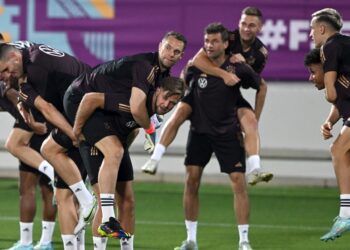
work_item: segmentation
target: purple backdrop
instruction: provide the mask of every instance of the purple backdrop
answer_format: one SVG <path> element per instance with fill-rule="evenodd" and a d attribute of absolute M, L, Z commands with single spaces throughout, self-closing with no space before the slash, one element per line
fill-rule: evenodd
<path fill-rule="evenodd" d="M 309 36 L 309 19 L 312 12 L 325 7 L 333 7 L 340 11 L 344 19 L 343 33 L 350 33 L 350 0 L 333 1 L 323 0 L 312 1 L 308 0 L 283 1 L 279 0 L 184 0 L 103 0 L 99 2 L 84 0 L 42 0 L 38 1 L 30 0 L 26 1 L 18 0 L 0 0 L 0 6 L 5 11 L 0 15 L 1 31 L 12 40 L 21 39 L 47 43 L 62 50 L 70 50 L 73 54 L 92 65 L 114 58 L 141 52 L 157 50 L 159 41 L 166 31 L 173 30 L 183 33 L 187 38 L 189 43 L 183 59 L 173 70 L 173 74 L 178 74 L 189 58 L 193 56 L 203 44 L 203 30 L 206 25 L 212 22 L 221 22 L 230 29 L 237 28 L 241 10 L 247 6 L 257 6 L 264 12 L 264 27 L 260 37 L 269 49 L 269 59 L 263 74 L 267 80 L 306 80 L 308 75 L 307 71 L 303 65 L 303 57 L 311 48 Z"/>
<path fill-rule="evenodd" d="M 155 49 L 155 45 L 165 32 L 173 29 L 181 32 L 187 37 L 189 44 L 182 62 L 175 68 L 174 73 L 178 73 L 188 59 L 193 56 L 203 43 L 203 29 L 209 22 L 220 21 L 231 29 L 235 29 L 238 25 L 241 10 L 247 6 L 257 6 L 263 11 L 265 22 L 263 32 L 259 36 L 269 48 L 269 59 L 263 74 L 266 79 L 275 80 L 307 80 L 307 72 L 303 65 L 303 56 L 310 50 L 309 29 L 309 20 L 311 13 L 321 8 L 332 7 L 340 11 L 345 21 L 350 17 L 350 2 L 345 0 L 334 2 L 320 0 L 316 1 L 304 0 L 285 1 L 275 0 L 257 0 L 253 1 L 239 0 L 218 0 L 214 1 L 204 0 L 160 0 L 146 1 L 128 0 L 126 1 L 118 1 L 116 6 L 117 14 L 116 30 L 117 34 L 116 42 L 117 54 L 123 55 L 139 51 Z M 345 22 L 344 31 L 350 31 L 350 22 Z"/>

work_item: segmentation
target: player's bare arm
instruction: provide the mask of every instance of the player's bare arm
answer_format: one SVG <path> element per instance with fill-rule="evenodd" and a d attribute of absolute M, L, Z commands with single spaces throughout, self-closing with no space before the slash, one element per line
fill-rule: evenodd
<path fill-rule="evenodd" d="M 48 132 L 47 127 L 45 122 L 37 122 L 32 114 L 33 113 L 29 110 L 28 114 L 28 118 L 29 118 L 27 123 L 30 128 L 32 129 L 35 134 L 42 135 L 46 134 Z"/>
<path fill-rule="evenodd" d="M 267 91 L 267 85 L 265 81 L 261 77 L 261 81 L 259 90 L 257 90 L 255 100 L 255 112 L 256 118 L 259 122 L 259 119 L 261 115 L 264 105 L 266 97 Z"/>
<path fill-rule="evenodd" d="M 324 76 L 325 90 L 326 101 L 333 103 L 336 101 L 337 96 L 335 86 L 335 84 L 337 76 L 337 72 L 335 71 L 328 71 L 330 72 L 326 72 Z"/>
<path fill-rule="evenodd" d="M 226 85 L 233 86 L 239 82 L 240 80 L 236 75 L 228 72 L 216 66 L 208 57 L 205 52 L 203 48 L 197 52 L 197 53 L 192 60 L 193 65 L 198 68 L 202 71 L 210 75 L 221 77 L 224 81 Z"/>
<path fill-rule="evenodd" d="M 75 136 L 79 141 L 83 139 L 82 136 L 82 129 L 88 119 L 97 108 L 99 108 L 103 109 L 105 100 L 105 96 L 104 93 L 91 92 L 84 95 L 79 105 L 76 116 L 73 128 L 73 132 Z"/>
<path fill-rule="evenodd" d="M 34 106 L 44 115 L 45 119 L 51 123 L 62 131 L 67 135 L 75 142 L 75 138 L 73 132 L 72 127 L 61 113 L 57 110 L 55 106 L 54 106 L 50 103 L 44 100 L 41 96 L 37 96 L 34 101 Z"/>
<path fill-rule="evenodd" d="M 130 103 L 130 107 L 131 113 L 136 122 L 144 129 L 148 129 L 151 125 L 149 115 L 146 106 L 146 95 L 141 89 L 134 87 L 133 87 L 131 92 Z"/>

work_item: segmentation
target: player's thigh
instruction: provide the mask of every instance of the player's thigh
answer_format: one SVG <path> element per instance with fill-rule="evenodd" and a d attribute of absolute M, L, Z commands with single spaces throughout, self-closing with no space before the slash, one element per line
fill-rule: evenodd
<path fill-rule="evenodd" d="M 251 109 L 246 107 L 242 107 L 237 110 L 237 112 L 240 124 L 244 132 L 245 131 L 246 131 L 257 128 L 257 120 L 254 111 Z"/>
<path fill-rule="evenodd" d="M 213 152 L 212 145 L 211 147 L 210 141 L 206 135 L 199 134 L 194 132 L 190 130 L 188 136 L 188 138 L 186 146 L 186 154 L 185 158 L 184 163 L 187 166 L 200 166 L 204 168 L 210 160 Z"/>
<path fill-rule="evenodd" d="M 25 130 L 21 128 L 13 128 L 10 132 L 10 133 L 6 141 L 5 146 L 10 151 L 14 149 L 19 145 L 28 145 L 33 135 L 33 132 Z"/>
<path fill-rule="evenodd" d="M 332 145 L 333 150 L 343 151 L 346 152 L 350 150 L 350 127 L 345 125 L 344 125 L 341 130 L 340 133 L 337 138 L 333 143 L 333 147 Z"/>
<path fill-rule="evenodd" d="M 123 152 L 123 146 L 121 141 L 117 135 L 116 124 L 114 120 L 115 117 L 112 115 L 108 115 L 101 111 L 95 111 L 90 117 L 88 121 L 85 124 L 83 128 L 83 133 L 88 143 L 97 147 L 102 153 L 105 158 L 110 157 L 108 158 L 115 157 L 122 158 Z"/>
<path fill-rule="evenodd" d="M 87 141 L 83 141 L 79 146 L 79 151 L 86 170 L 88 175 L 91 186 L 93 186 L 98 183 L 98 176 L 99 170 L 103 160 L 103 156 L 101 152 L 94 146 L 91 146 Z"/>
<path fill-rule="evenodd" d="M 217 158 L 220 166 L 221 172 L 227 173 L 229 174 L 233 172 L 238 172 L 245 173 L 245 151 L 243 146 L 240 140 L 232 133 L 232 134 L 223 135 L 219 136 L 211 137 L 211 143 L 213 146 L 214 151 Z"/>

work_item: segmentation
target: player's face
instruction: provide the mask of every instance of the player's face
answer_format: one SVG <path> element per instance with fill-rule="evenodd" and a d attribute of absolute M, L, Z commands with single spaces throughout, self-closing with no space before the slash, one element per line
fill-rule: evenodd
<path fill-rule="evenodd" d="M 169 91 L 166 91 L 161 88 L 159 88 L 156 90 L 155 97 L 155 101 L 156 113 L 160 115 L 163 115 L 171 111 L 174 107 L 180 100 L 180 95 L 173 95 L 169 96 Z"/>
<path fill-rule="evenodd" d="M 319 22 L 316 22 L 314 18 L 311 20 L 310 29 L 310 33 L 309 35 L 312 40 L 313 41 L 316 48 L 320 48 L 323 44 L 322 34 L 324 30 L 324 26 Z"/>
<path fill-rule="evenodd" d="M 324 81 L 324 73 L 322 64 L 312 64 L 308 66 L 308 69 L 310 73 L 309 77 L 309 81 L 311 81 L 319 91 L 325 88 Z"/>
<path fill-rule="evenodd" d="M 220 57 L 220 56 L 224 56 L 225 52 L 226 47 L 227 49 L 228 43 L 229 42 L 223 42 L 222 37 L 220 33 L 216 33 L 212 34 L 205 34 L 204 39 L 204 47 L 207 54 L 210 59 L 214 60 Z"/>
<path fill-rule="evenodd" d="M 250 42 L 254 41 L 258 34 L 261 30 L 262 26 L 261 20 L 256 16 L 242 14 L 239 23 L 239 31 L 241 38 L 244 42 Z"/>
<path fill-rule="evenodd" d="M 170 68 L 179 61 L 182 57 L 184 48 L 184 44 L 183 42 L 178 40 L 173 36 L 169 36 L 167 39 L 163 39 L 159 45 L 159 58 L 160 66 L 164 68 Z"/>
<path fill-rule="evenodd" d="M 18 78 L 17 79 L 23 76 L 23 68 L 21 59 L 17 55 L 10 52 L 8 56 L 3 60 L 0 61 L 0 79 L 4 81 L 9 81 L 10 77 L 14 78 Z"/>

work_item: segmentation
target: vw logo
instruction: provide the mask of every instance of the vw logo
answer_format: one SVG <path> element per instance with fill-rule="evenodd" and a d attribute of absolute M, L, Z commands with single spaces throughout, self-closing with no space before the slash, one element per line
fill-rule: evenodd
<path fill-rule="evenodd" d="M 198 81 L 198 86 L 201 88 L 205 88 L 207 85 L 207 79 L 205 78 L 199 78 Z"/>

